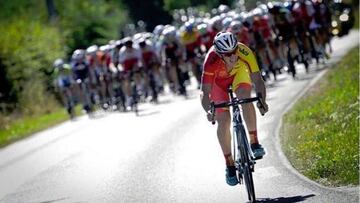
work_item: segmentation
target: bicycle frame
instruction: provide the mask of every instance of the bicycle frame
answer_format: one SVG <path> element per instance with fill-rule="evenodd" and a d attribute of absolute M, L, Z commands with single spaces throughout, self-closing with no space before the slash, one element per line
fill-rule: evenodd
<path fill-rule="evenodd" d="M 233 157 L 235 161 L 235 166 L 237 170 L 238 179 L 240 184 L 244 182 L 247 190 L 248 195 L 248 199 L 252 202 L 256 201 L 255 195 L 255 191 L 252 174 L 254 171 L 255 162 L 255 158 L 251 149 L 250 145 L 248 141 L 247 135 L 240 110 L 238 105 L 241 104 L 257 101 L 259 102 L 261 107 L 265 106 L 261 101 L 261 95 L 252 98 L 240 99 L 234 98 L 231 88 L 229 88 L 230 101 L 222 103 L 217 104 L 211 103 L 211 112 L 214 113 L 216 108 L 228 107 L 232 106 L 232 111 L 233 115 L 232 119 L 233 125 L 233 151 L 234 149 Z"/>
<path fill-rule="evenodd" d="M 233 151 L 234 149 L 233 157 L 235 161 L 235 166 L 238 172 L 238 178 L 240 183 L 244 182 L 246 186 L 248 194 L 248 198 L 252 203 L 256 200 L 255 196 L 255 192 L 252 174 L 251 174 L 254 170 L 255 163 L 255 159 L 253 153 L 249 144 L 247 134 L 243 122 L 239 106 L 237 105 L 232 105 L 233 119 Z M 229 91 L 231 101 L 235 101 L 233 96 L 232 91 Z"/>
<path fill-rule="evenodd" d="M 89 115 L 90 115 L 93 109 L 93 106 L 92 106 L 89 83 L 89 79 L 87 78 L 83 80 L 79 79 L 76 81 L 79 87 L 80 95 L 84 107 L 88 108 L 89 109 L 85 109 Z"/>
<path fill-rule="evenodd" d="M 248 153 L 249 157 L 250 157 L 252 162 L 254 162 L 255 158 L 248 141 L 247 134 L 243 123 L 241 114 L 240 109 L 238 106 L 234 106 L 233 109 L 233 135 L 234 143 L 233 141 L 234 147 L 234 151 L 237 149 L 242 148 L 240 147 L 245 148 Z M 238 146 L 234 146 L 236 142 Z M 234 157 L 234 161 L 237 158 L 237 157 Z M 235 156 L 235 152 L 234 155 Z"/>

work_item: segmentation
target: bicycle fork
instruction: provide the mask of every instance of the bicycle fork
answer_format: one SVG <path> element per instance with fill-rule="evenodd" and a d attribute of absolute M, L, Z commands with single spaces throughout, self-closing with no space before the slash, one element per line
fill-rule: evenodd
<path fill-rule="evenodd" d="M 233 131 L 234 129 L 233 136 L 234 142 L 232 143 L 236 143 L 236 146 L 234 146 L 235 166 L 236 167 L 239 174 L 238 176 L 239 178 L 239 183 L 243 185 L 243 180 L 244 168 L 245 160 L 240 159 L 242 158 L 241 154 L 243 153 L 244 158 L 245 156 L 249 157 L 249 163 L 251 172 L 254 172 L 254 167 L 256 162 L 254 161 L 255 159 L 254 155 L 252 151 L 249 143 L 247 140 L 245 129 L 242 122 L 240 117 L 235 115 L 241 112 L 235 112 L 234 115 L 234 121 L 237 120 L 236 122 L 233 122 Z M 244 154 L 247 152 L 249 154 Z M 237 111 L 239 110 L 234 110 Z M 240 150 L 243 149 L 245 150 Z"/>

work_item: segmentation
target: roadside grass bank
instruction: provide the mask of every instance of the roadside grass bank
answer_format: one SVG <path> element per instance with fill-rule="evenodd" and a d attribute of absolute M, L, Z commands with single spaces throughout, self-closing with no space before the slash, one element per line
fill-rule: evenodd
<path fill-rule="evenodd" d="M 3 147 L 29 136 L 35 133 L 70 119 L 69 116 L 64 108 L 59 107 L 59 108 L 50 113 L 42 114 L 31 116 L 30 115 L 19 118 L 13 118 L 11 114 L 7 117 L 3 116 L 5 115 L 0 115 L 0 120 L 2 123 L 0 127 L 0 147 Z M 81 107 L 77 105 L 76 110 L 76 114 L 79 115 L 81 114 Z"/>
<path fill-rule="evenodd" d="M 353 29 L 359 29 L 359 25 L 360 27 L 359 22 L 359 8 L 357 8 L 359 7 L 355 8 L 354 12 L 355 20 Z"/>
<path fill-rule="evenodd" d="M 353 49 L 336 65 L 323 76 L 294 106 L 290 111 L 285 114 L 280 132 L 282 149 L 290 162 L 298 171 L 314 181 L 326 186 L 352 186 L 359 185 L 359 76 L 359 47 Z"/>

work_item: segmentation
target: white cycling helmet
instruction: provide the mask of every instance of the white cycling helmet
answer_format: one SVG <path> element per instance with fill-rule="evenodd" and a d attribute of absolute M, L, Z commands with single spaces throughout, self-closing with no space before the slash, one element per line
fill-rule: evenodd
<path fill-rule="evenodd" d="M 213 42 L 216 52 L 221 54 L 225 53 L 229 53 L 235 50 L 237 46 L 237 40 L 235 36 L 230 32 L 219 32 L 215 37 Z"/>
<path fill-rule="evenodd" d="M 110 51 L 111 49 L 111 45 L 105 44 L 107 45 L 103 45 L 99 47 L 99 50 L 102 52 L 106 53 Z"/>
<path fill-rule="evenodd" d="M 222 24 L 225 31 L 230 25 L 233 20 L 233 18 L 231 17 L 226 17 L 222 20 Z"/>
<path fill-rule="evenodd" d="M 99 49 L 97 45 L 92 45 L 86 49 L 86 54 L 92 55 L 96 53 L 98 50 Z"/>
<path fill-rule="evenodd" d="M 240 32 L 242 27 L 242 23 L 240 21 L 236 20 L 234 21 L 232 21 L 230 25 L 230 29 L 233 34 L 236 34 Z"/>
<path fill-rule="evenodd" d="M 164 25 L 159 25 L 155 26 L 155 27 L 153 31 L 154 36 L 155 34 L 155 37 L 159 37 L 161 35 L 164 28 Z"/>
<path fill-rule="evenodd" d="M 57 68 L 61 68 L 64 64 L 64 63 L 63 59 L 59 58 L 55 60 L 53 64 L 54 67 Z"/>
<path fill-rule="evenodd" d="M 163 30 L 162 34 L 164 37 L 164 41 L 167 42 L 173 42 L 176 38 L 177 33 L 175 32 L 177 31 L 175 27 L 173 26 L 168 26 Z"/>
<path fill-rule="evenodd" d="M 209 22 L 211 29 L 216 29 L 216 31 L 221 31 L 223 28 L 222 20 L 220 16 L 214 16 L 214 17 L 210 19 L 210 24 Z"/>
<path fill-rule="evenodd" d="M 77 49 L 73 52 L 72 56 L 72 60 L 77 60 L 84 59 L 85 57 L 85 50 L 81 49 Z"/>

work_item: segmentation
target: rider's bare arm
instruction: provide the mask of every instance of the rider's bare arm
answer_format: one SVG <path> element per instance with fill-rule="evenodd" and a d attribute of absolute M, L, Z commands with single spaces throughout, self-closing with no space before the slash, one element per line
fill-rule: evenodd
<path fill-rule="evenodd" d="M 263 114 L 267 112 L 268 110 L 268 106 L 266 103 L 266 90 L 264 82 L 262 78 L 261 74 L 254 52 L 248 47 L 243 44 L 240 43 L 239 46 L 241 57 L 242 59 L 246 60 L 247 64 L 250 69 L 250 77 L 252 82 L 255 86 L 256 93 L 260 93 L 262 97 L 262 102 L 264 105 L 263 109 L 258 108 L 262 113 Z"/>
<path fill-rule="evenodd" d="M 262 98 L 262 102 L 264 105 L 264 109 L 259 109 L 264 113 L 266 113 L 268 110 L 268 106 L 266 102 L 266 90 L 265 85 L 260 72 L 258 71 L 250 74 L 251 79 L 255 86 L 255 89 L 257 93 L 261 93 Z"/>
<path fill-rule="evenodd" d="M 201 87 L 201 91 L 202 91 L 200 95 L 201 101 L 202 106 L 205 111 L 208 112 L 210 109 L 210 94 L 212 87 L 212 85 L 210 84 L 203 84 Z"/>
<path fill-rule="evenodd" d="M 203 84 L 201 87 L 201 91 L 202 91 L 200 95 L 201 101 L 202 106 L 206 113 L 207 113 L 207 117 L 208 121 L 213 122 L 214 118 L 214 113 L 213 115 L 210 111 L 210 93 L 212 89 L 212 85 L 210 84 Z"/>

